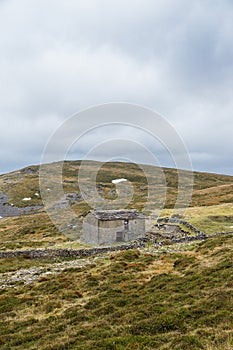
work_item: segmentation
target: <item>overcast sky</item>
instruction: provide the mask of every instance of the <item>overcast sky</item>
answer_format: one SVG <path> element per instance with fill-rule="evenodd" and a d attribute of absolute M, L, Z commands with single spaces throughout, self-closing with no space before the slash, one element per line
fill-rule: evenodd
<path fill-rule="evenodd" d="M 195 170 L 233 174 L 232 152 L 233 144 L 233 0 L 58 0 L 0 0 L 0 119 L 1 123 L 0 152 L 0 173 L 6 172 L 40 162 L 42 151 L 49 137 L 66 118 L 82 109 L 98 104 L 122 101 L 146 106 L 160 113 L 171 123 L 186 143 Z M 95 139 L 95 132 L 86 139 L 92 144 Z M 82 152 L 76 154 L 77 159 L 86 151 L 84 139 Z M 168 165 L 165 158 L 163 165 Z"/>

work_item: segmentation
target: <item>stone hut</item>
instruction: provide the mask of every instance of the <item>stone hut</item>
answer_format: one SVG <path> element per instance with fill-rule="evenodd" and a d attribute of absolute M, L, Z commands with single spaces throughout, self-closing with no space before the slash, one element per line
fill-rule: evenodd
<path fill-rule="evenodd" d="M 110 244 L 116 242 L 126 242 L 134 240 L 138 238 L 144 237 L 145 233 L 145 216 L 141 213 L 136 210 L 95 210 L 87 214 L 83 221 L 83 227 L 82 242 L 84 243 L 101 245 L 102 244 Z"/>

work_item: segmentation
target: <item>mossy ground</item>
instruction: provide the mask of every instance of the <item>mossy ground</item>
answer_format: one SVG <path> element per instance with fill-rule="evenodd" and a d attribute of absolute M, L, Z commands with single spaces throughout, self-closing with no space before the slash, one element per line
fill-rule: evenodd
<path fill-rule="evenodd" d="M 92 264 L 81 268 L 70 268 L 57 275 L 50 275 L 26 286 L 21 284 L 15 288 L 1 290 L 0 295 L 1 326 L 0 333 L 1 349 L 40 349 L 44 350 L 75 349 L 167 349 L 183 350 L 192 349 L 233 349 L 233 274 L 232 259 L 233 237 L 230 235 L 213 238 L 198 244 L 193 244 L 191 249 L 181 252 L 157 253 L 153 250 L 133 250 L 109 254 L 106 258 L 93 259 Z M 38 263 L 47 265 L 49 261 L 13 259 L 18 268 L 25 268 Z M 3 260 L 4 271 L 11 268 L 8 260 Z"/>

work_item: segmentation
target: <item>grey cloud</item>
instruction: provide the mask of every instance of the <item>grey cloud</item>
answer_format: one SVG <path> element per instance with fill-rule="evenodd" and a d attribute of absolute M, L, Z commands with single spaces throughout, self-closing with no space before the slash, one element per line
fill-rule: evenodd
<path fill-rule="evenodd" d="M 231 1 L 206 1 L 164 0 L 154 1 L 150 0 L 122 1 L 110 2 L 106 0 L 100 2 L 93 0 L 47 1 L 12 0 L 0 2 L 0 88 L 1 150 L 1 172 L 11 170 L 22 165 L 38 162 L 42 151 L 48 137 L 68 115 L 91 105 L 115 101 L 125 101 L 149 106 L 164 115 L 177 129 L 186 143 L 192 156 L 195 168 L 201 170 L 233 173 L 230 150 L 233 145 L 231 134 L 232 127 L 233 57 L 233 5 Z M 85 154 L 87 148 L 84 141 L 80 152 L 80 156 Z M 94 134 L 91 143 L 98 139 L 98 134 Z M 20 151 L 20 156 L 15 155 Z"/>

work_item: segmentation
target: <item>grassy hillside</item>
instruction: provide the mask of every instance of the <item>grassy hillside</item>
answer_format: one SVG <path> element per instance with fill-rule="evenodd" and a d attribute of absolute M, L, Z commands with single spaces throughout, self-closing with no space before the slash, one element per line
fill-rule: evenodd
<path fill-rule="evenodd" d="M 169 253 L 160 253 L 151 247 L 140 251 L 132 250 L 88 259 L 88 263 L 80 267 L 75 262 L 60 273 L 53 270 L 53 265 L 61 264 L 63 260 L 51 261 L 47 260 L 7 259 L 1 261 L 1 271 L 5 273 L 5 280 L 7 271 L 35 269 L 39 266 L 51 273 L 44 276 L 36 276 L 33 283 L 26 285 L 19 279 L 14 282 L 14 288 L 7 288 L 0 290 L 0 308 L 2 324 L 0 331 L 1 350 L 14 349 L 39 349 L 43 350 L 80 349 L 138 349 L 185 350 L 190 349 L 225 350 L 233 348 L 233 279 L 232 257 L 233 236 L 220 236 L 198 244 L 168 247 Z"/>
<path fill-rule="evenodd" d="M 0 270 L 0 348 L 4 350 L 38 349 L 43 350 L 87 349 L 122 350 L 140 349 L 177 350 L 229 350 L 233 348 L 233 276 L 232 261 L 233 235 L 229 234 L 210 238 L 204 242 L 165 245 L 159 248 L 148 243 L 146 248 L 105 254 L 94 257 L 78 259 L 58 258 L 30 259 L 26 253 L 23 258 L 1 259 Z M 183 218 L 207 234 L 233 231 L 233 177 L 221 175 L 195 172 L 192 201 Z M 0 249 L 4 250 L 25 248 L 58 247 L 77 248 L 81 245 L 71 227 L 65 222 L 62 233 L 55 227 L 42 207 L 38 212 L 16 217 L 8 217 L 0 219 Z M 116 199 L 115 186 L 111 181 L 117 178 L 126 178 L 133 184 L 134 195 L 129 207 L 143 210 L 147 198 L 148 188 L 147 180 L 140 166 L 124 163 L 106 163 L 99 171 L 97 177 L 97 187 L 100 195 L 105 198 Z M 38 166 L 31 166 L 12 173 L 0 176 L 0 192 L 8 195 L 8 205 L 15 207 L 37 206 L 42 204 L 40 193 Z M 80 194 L 77 178 L 80 162 L 64 162 L 62 185 L 66 194 Z M 177 171 L 173 169 L 163 169 L 166 179 L 167 193 L 166 204 L 161 216 L 171 216 L 177 193 Z M 74 223 L 77 230 L 81 230 L 83 217 L 90 208 L 79 196 L 77 201 L 71 201 L 70 205 L 77 215 Z M 156 188 L 162 185 L 161 169 L 150 166 L 146 166 L 150 182 Z M 58 180 L 54 168 L 59 167 L 60 163 L 46 165 L 46 174 L 55 186 Z M 97 169 L 99 163 L 88 161 L 86 165 L 86 185 L 89 186 L 90 180 L 89 174 Z M 155 196 L 151 202 L 155 205 L 160 199 Z M 63 209 L 59 209 L 59 214 L 63 219 Z M 192 174 L 185 172 L 186 180 Z M 31 197 L 30 201 L 22 200 Z M 184 184 L 183 191 L 187 190 Z"/>
<path fill-rule="evenodd" d="M 12 217 L 0 219 L 0 249 L 12 249 L 46 247 L 61 247 L 78 246 L 78 243 L 70 243 L 70 239 L 76 240 L 81 231 L 83 216 L 89 211 L 89 206 L 81 198 L 79 202 L 70 203 L 77 216 L 75 224 L 77 228 L 75 232 L 64 223 L 63 233 L 59 232 L 43 209 L 35 214 L 29 214 L 18 217 Z M 233 221 L 232 205 L 233 199 L 233 177 L 222 175 L 195 172 L 193 194 L 189 209 L 185 212 L 185 219 L 193 224 L 198 228 L 208 234 L 221 231 L 232 231 Z M 143 210 L 148 195 L 147 180 L 140 166 L 131 163 L 106 163 L 99 171 L 97 175 L 97 187 L 102 198 L 115 199 L 115 186 L 111 181 L 117 178 L 126 178 L 133 184 L 134 195 L 129 207 Z M 39 182 L 39 166 L 31 166 L 20 170 L 0 176 L 0 191 L 9 196 L 8 204 L 18 207 L 23 207 L 35 205 L 42 205 Z M 77 181 L 80 161 L 65 161 L 63 167 L 63 188 L 65 193 L 80 193 Z M 175 203 L 177 192 L 177 169 L 163 169 L 166 178 L 167 196 L 165 208 L 162 215 L 169 216 L 173 213 L 170 209 Z M 145 166 L 150 181 L 155 187 L 161 184 L 161 169 L 151 166 Z M 54 184 L 58 181 L 55 170 L 62 163 L 55 163 L 46 165 L 46 173 L 48 177 Z M 87 175 L 93 171 L 97 172 L 98 162 L 88 161 L 85 164 Z M 152 200 L 152 209 L 161 198 L 157 197 Z M 62 219 L 63 212 L 61 208 L 59 215 Z M 30 201 L 22 201 L 26 198 L 32 197 Z M 191 173 L 185 172 L 186 179 Z M 87 187 L 90 180 L 87 176 Z"/>
<path fill-rule="evenodd" d="M 233 207 L 231 203 L 222 204 L 209 206 L 204 206 L 190 207 L 185 211 L 184 218 L 185 220 L 193 225 L 201 231 L 209 235 L 213 234 L 217 232 L 233 232 Z M 172 214 L 172 210 L 168 209 L 163 209 L 161 216 L 166 217 L 170 217 Z"/>
<path fill-rule="evenodd" d="M 7 250 L 11 249 L 32 248 L 36 248 L 50 246 L 68 241 L 67 236 L 59 232 L 57 228 L 53 224 L 48 217 L 46 213 L 37 213 L 39 214 L 23 215 L 25 216 L 13 217 L 5 218 L 0 220 L 0 249 Z"/>
<path fill-rule="evenodd" d="M 110 182 L 117 178 L 125 178 L 132 182 L 135 192 L 131 206 L 141 209 L 146 200 L 147 192 L 147 180 L 140 166 L 130 163 L 114 163 L 110 162 L 104 164 L 100 169 L 97 176 L 97 184 L 104 184 L 104 191 L 100 192 L 102 196 L 115 199 L 109 193 L 116 186 Z M 29 203 L 22 200 L 26 197 L 31 197 L 30 205 L 42 205 L 39 191 L 38 166 L 32 166 L 9 174 L 0 175 L 0 191 L 9 195 L 9 200 L 8 202 L 20 207 L 27 206 Z M 210 205 L 215 205 L 225 203 L 233 203 L 233 176 L 194 172 L 194 179 L 193 198 L 191 206 Z M 79 192 L 77 181 L 78 177 L 78 172 L 80 165 L 80 161 L 65 161 L 63 168 L 63 187 L 65 192 Z M 162 168 L 166 180 L 167 194 L 166 207 L 168 208 L 173 206 L 175 202 L 177 193 L 177 169 Z M 161 169 L 149 165 L 145 167 L 151 182 L 155 187 L 162 184 Z M 99 166 L 98 162 L 88 161 L 85 164 L 87 174 L 93 171 L 97 172 L 96 170 Z M 54 183 L 56 183 L 56 176 L 54 176 L 54 170 L 59 163 L 47 165 L 47 176 L 52 178 Z M 189 172 L 184 172 L 186 179 L 191 175 Z"/>

